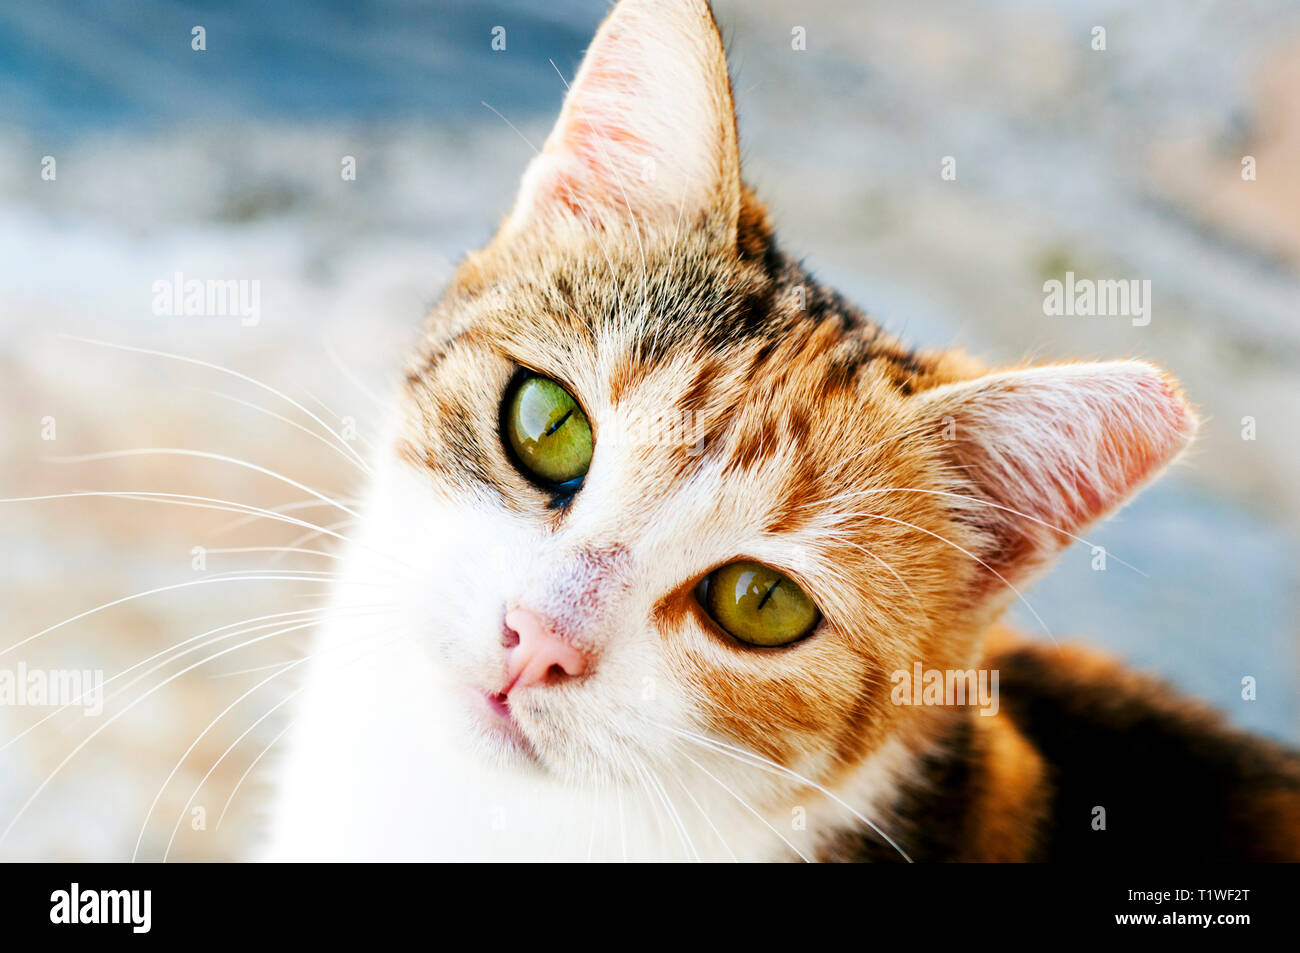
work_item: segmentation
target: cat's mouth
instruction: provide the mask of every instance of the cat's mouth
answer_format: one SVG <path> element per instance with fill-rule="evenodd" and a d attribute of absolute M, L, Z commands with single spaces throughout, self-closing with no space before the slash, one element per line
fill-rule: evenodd
<path fill-rule="evenodd" d="M 516 718 L 505 693 L 473 691 L 478 724 L 488 737 L 508 751 L 535 763 L 540 762 L 535 748 Z"/>
<path fill-rule="evenodd" d="M 504 692 L 494 694 L 490 693 L 485 693 L 485 697 L 491 709 L 501 717 L 507 719 L 513 720 L 513 716 L 509 708 L 508 697 Z"/>

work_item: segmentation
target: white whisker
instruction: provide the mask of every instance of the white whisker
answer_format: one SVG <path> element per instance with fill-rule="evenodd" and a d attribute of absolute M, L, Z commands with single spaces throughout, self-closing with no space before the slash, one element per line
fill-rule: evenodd
<path fill-rule="evenodd" d="M 345 558 L 338 554 L 326 551 L 294 547 L 251 546 L 244 547 L 206 548 L 207 555 L 217 554 L 239 554 L 257 552 L 295 553 L 318 556 L 334 560 L 341 560 Z"/>
<path fill-rule="evenodd" d="M 147 811 L 131 857 L 131 862 L 135 863 L 152 814 L 167 787 L 188 756 L 215 725 L 230 711 L 246 698 L 265 685 L 306 661 L 300 659 L 285 666 L 255 684 L 223 709 L 199 734 L 185 751 L 164 780 Z M 297 695 L 297 691 L 268 711 L 268 715 L 285 702 Z M 181 813 L 188 809 L 193 796 Z M 169 839 L 167 850 L 169 851 L 172 843 Z M 261 719 L 247 730 L 251 731 Z M 177 829 L 181 822 L 178 818 Z M 208 778 L 205 774 L 203 782 Z M 172 836 L 175 837 L 175 828 Z"/>
<path fill-rule="evenodd" d="M 241 733 L 214 762 L 198 783 L 178 815 L 162 857 L 162 862 L 166 863 L 183 819 L 188 810 L 206 782 L 225 759 L 247 735 L 266 719 L 305 690 L 301 688 L 294 691 L 271 707 Z M 150 814 L 173 777 L 202 738 L 231 710 L 241 701 L 262 686 L 299 665 L 329 653 L 319 653 L 315 655 L 310 654 L 283 666 L 276 672 L 256 685 L 229 706 L 204 729 L 181 757 L 161 787 L 150 810 Z M 352 663 L 409 636 L 406 632 L 398 639 L 369 646 Z M 149 815 L 146 815 L 132 858 L 134 863 L 148 825 Z M 350 666 L 346 672 L 336 674 L 351 675 L 356 669 Z"/>
<path fill-rule="evenodd" d="M 252 644 L 290 632 L 313 626 L 317 623 L 314 620 L 264 635 L 229 648 L 203 659 L 172 675 L 144 693 L 121 711 L 109 717 L 75 747 L 50 773 L 27 799 L 0 834 L 1 844 L 37 798 L 72 759 L 102 732 L 141 702 L 176 679 L 198 667 L 216 658 Z"/>
<path fill-rule="evenodd" d="M 676 777 L 677 784 L 700 813 L 702 817 L 734 862 L 738 863 L 739 859 L 710 817 L 708 813 L 690 791 L 688 787 L 680 777 Z"/>
<path fill-rule="evenodd" d="M 119 344 L 62 333 L 63 338 L 89 344 L 130 352 L 165 358 L 199 366 L 229 375 L 258 387 L 283 400 L 306 415 L 337 440 L 342 448 L 353 456 L 362 467 L 366 467 L 366 461 L 341 436 L 336 433 L 322 420 L 302 405 L 275 388 L 241 372 L 198 359 L 168 352 Z"/>
<path fill-rule="evenodd" d="M 806 863 L 811 861 L 800 851 L 761 814 L 727 785 L 688 755 L 683 753 L 683 757 L 716 783 L 727 793 L 733 797 L 739 804 L 752 814 L 766 826 L 782 841 L 788 846 L 790 850 Z"/>
<path fill-rule="evenodd" d="M 179 642 L 135 663 L 104 681 L 103 686 L 111 684 L 135 670 L 184 646 L 228 629 L 236 629 L 222 638 L 233 637 L 266 628 L 272 628 L 281 623 L 266 621 L 313 615 L 318 615 L 323 612 L 323 608 L 285 611 L 246 619 L 220 626 Z M 83 702 L 92 690 L 88 690 L 41 718 L 0 747 L 1 753 L 44 723 L 61 713 Z M 158 664 L 124 685 L 123 690 L 135 684 L 142 678 L 164 666 Z M 164 664 L 168 664 L 187 654 L 189 650 L 176 654 Z M 116 691 L 107 701 L 118 696 Z M 250 623 L 264 623 L 259 625 L 250 625 Z"/>
<path fill-rule="evenodd" d="M 909 522 L 877 514 L 860 514 L 866 518 L 878 519 L 909 527 L 937 539 L 954 548 L 979 564 L 996 577 L 1014 593 L 1033 615 L 1050 639 L 1056 644 L 1056 639 L 1048 626 L 1022 593 L 1008 580 L 1002 575 L 977 556 L 943 536 Z"/>
<path fill-rule="evenodd" d="M 260 761 L 281 739 L 295 724 L 297 720 L 290 720 L 281 731 L 258 754 L 249 764 L 232 789 L 221 811 L 213 831 L 219 830 L 230 806 L 245 780 Z"/>
<path fill-rule="evenodd" d="M 360 518 L 358 513 L 334 499 L 275 471 L 241 459 L 225 455 L 181 448 L 133 448 L 80 455 L 47 458 L 50 462 L 63 463 L 74 463 L 91 462 L 137 456 L 172 455 L 206 459 L 228 463 L 268 476 L 304 492 L 319 500 L 330 504 L 353 518 Z"/>
<path fill-rule="evenodd" d="M 278 505 L 273 507 L 266 508 L 264 512 L 277 513 L 285 513 L 297 510 L 319 508 L 327 506 L 332 507 L 333 504 L 315 500 L 303 500 Z M 252 523 L 261 518 L 261 514 L 253 514 L 233 521 L 210 532 L 212 536 L 220 536 Z M 354 504 L 357 501 L 347 501 Z"/>
<path fill-rule="evenodd" d="M 373 475 L 373 471 L 366 465 L 343 453 L 338 446 L 327 439 L 318 432 L 282 415 L 254 403 L 218 391 L 206 389 L 198 389 L 204 392 L 256 411 L 288 425 L 306 434 L 335 452 L 340 454 L 346 462 L 367 476 Z"/>
<path fill-rule="evenodd" d="M 342 422 L 345 417 L 337 413 L 310 390 L 303 388 L 303 391 L 309 399 L 313 401 L 318 405 L 329 415 Z M 367 449 L 373 453 L 375 448 L 371 442 L 358 432 L 356 437 Z"/>
<path fill-rule="evenodd" d="M 1092 541 L 1069 532 L 1058 526 L 1017 509 L 982 498 L 966 494 L 907 487 L 884 487 L 867 489 L 845 493 L 832 499 L 836 502 L 869 495 L 894 492 L 903 493 L 915 493 L 953 498 L 1005 511 L 1040 525 L 1072 540 L 1093 547 L 1097 546 Z M 1149 575 L 1137 567 L 1108 552 L 1108 557 L 1143 576 L 1149 578 Z"/>
<path fill-rule="evenodd" d="M 755 766 L 783 775 L 808 786 L 821 793 L 852 813 L 854 817 L 869 827 L 899 853 L 907 862 L 911 863 L 911 858 L 895 841 L 878 826 L 828 789 L 785 766 L 756 753 L 697 733 L 683 730 L 661 723 L 659 727 L 721 753 L 729 755 L 735 759 L 750 758 Z"/>
<path fill-rule="evenodd" d="M 389 404 L 375 394 L 362 382 L 358 376 L 347 367 L 330 342 L 326 340 L 324 344 L 325 353 L 336 369 L 364 396 L 368 399 L 382 412 L 387 413 L 389 409 Z"/>
<path fill-rule="evenodd" d="M 116 606 L 155 594 L 202 585 L 231 582 L 260 581 L 296 581 L 297 577 L 268 574 L 250 574 L 241 576 L 224 576 L 212 578 L 207 577 L 150 589 L 107 602 L 61 621 L 19 641 L 0 651 L 0 656 L 5 655 L 36 639 L 71 623 Z"/>

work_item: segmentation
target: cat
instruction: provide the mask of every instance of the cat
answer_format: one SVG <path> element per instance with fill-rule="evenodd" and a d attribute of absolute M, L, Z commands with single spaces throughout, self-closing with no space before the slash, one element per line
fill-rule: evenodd
<path fill-rule="evenodd" d="M 1065 547 L 1160 473 L 1193 439 L 1198 419 L 1172 377 L 1134 360 L 990 369 L 959 351 L 911 351 L 778 248 L 765 209 L 741 178 L 734 106 L 720 34 L 705 0 L 621 0 L 598 29 L 545 146 L 528 165 L 515 203 L 492 241 L 460 264 L 409 364 L 360 523 L 287 734 L 265 856 L 270 859 L 634 860 L 940 860 L 1295 859 L 1300 856 L 1300 765 L 1294 752 L 1235 731 L 1197 704 L 1086 649 L 1020 641 L 998 620 Z M 913 703 L 896 683 L 912 671 L 996 676 L 997 704 Z"/>

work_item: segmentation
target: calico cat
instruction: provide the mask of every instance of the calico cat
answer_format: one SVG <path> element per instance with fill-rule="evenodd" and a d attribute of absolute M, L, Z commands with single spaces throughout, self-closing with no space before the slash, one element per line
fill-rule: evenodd
<path fill-rule="evenodd" d="M 289 733 L 268 856 L 278 859 L 1118 860 L 1300 858 L 1300 770 L 1295 754 L 1226 728 L 1214 714 L 1086 650 L 1016 642 L 997 620 L 1064 547 L 1159 473 L 1192 439 L 1198 421 L 1172 378 L 1137 360 L 989 369 L 958 352 L 913 352 L 778 249 L 764 208 L 741 179 L 735 118 L 722 42 L 705 0 L 622 0 L 603 23 L 499 234 L 459 267 L 409 365 L 394 421 Z M 941 693 L 918 704 L 898 687 L 913 671 L 997 676 L 997 705 L 973 705 Z"/>

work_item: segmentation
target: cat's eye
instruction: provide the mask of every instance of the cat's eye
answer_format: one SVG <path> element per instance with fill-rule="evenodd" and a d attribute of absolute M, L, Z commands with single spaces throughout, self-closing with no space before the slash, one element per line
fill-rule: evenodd
<path fill-rule="evenodd" d="M 814 629 L 821 617 L 817 607 L 800 586 L 783 573 L 755 562 L 738 561 L 719 568 L 710 574 L 702 584 L 701 601 L 707 612 L 721 628 L 740 641 L 757 646 L 769 647 L 786 645 L 804 637 Z"/>
<path fill-rule="evenodd" d="M 593 455 L 593 438 L 589 421 L 573 396 L 563 387 L 549 378 L 534 375 L 525 378 L 508 396 L 502 420 L 505 436 L 519 464 L 531 476 L 546 483 L 561 486 L 580 480 L 587 472 Z"/>

